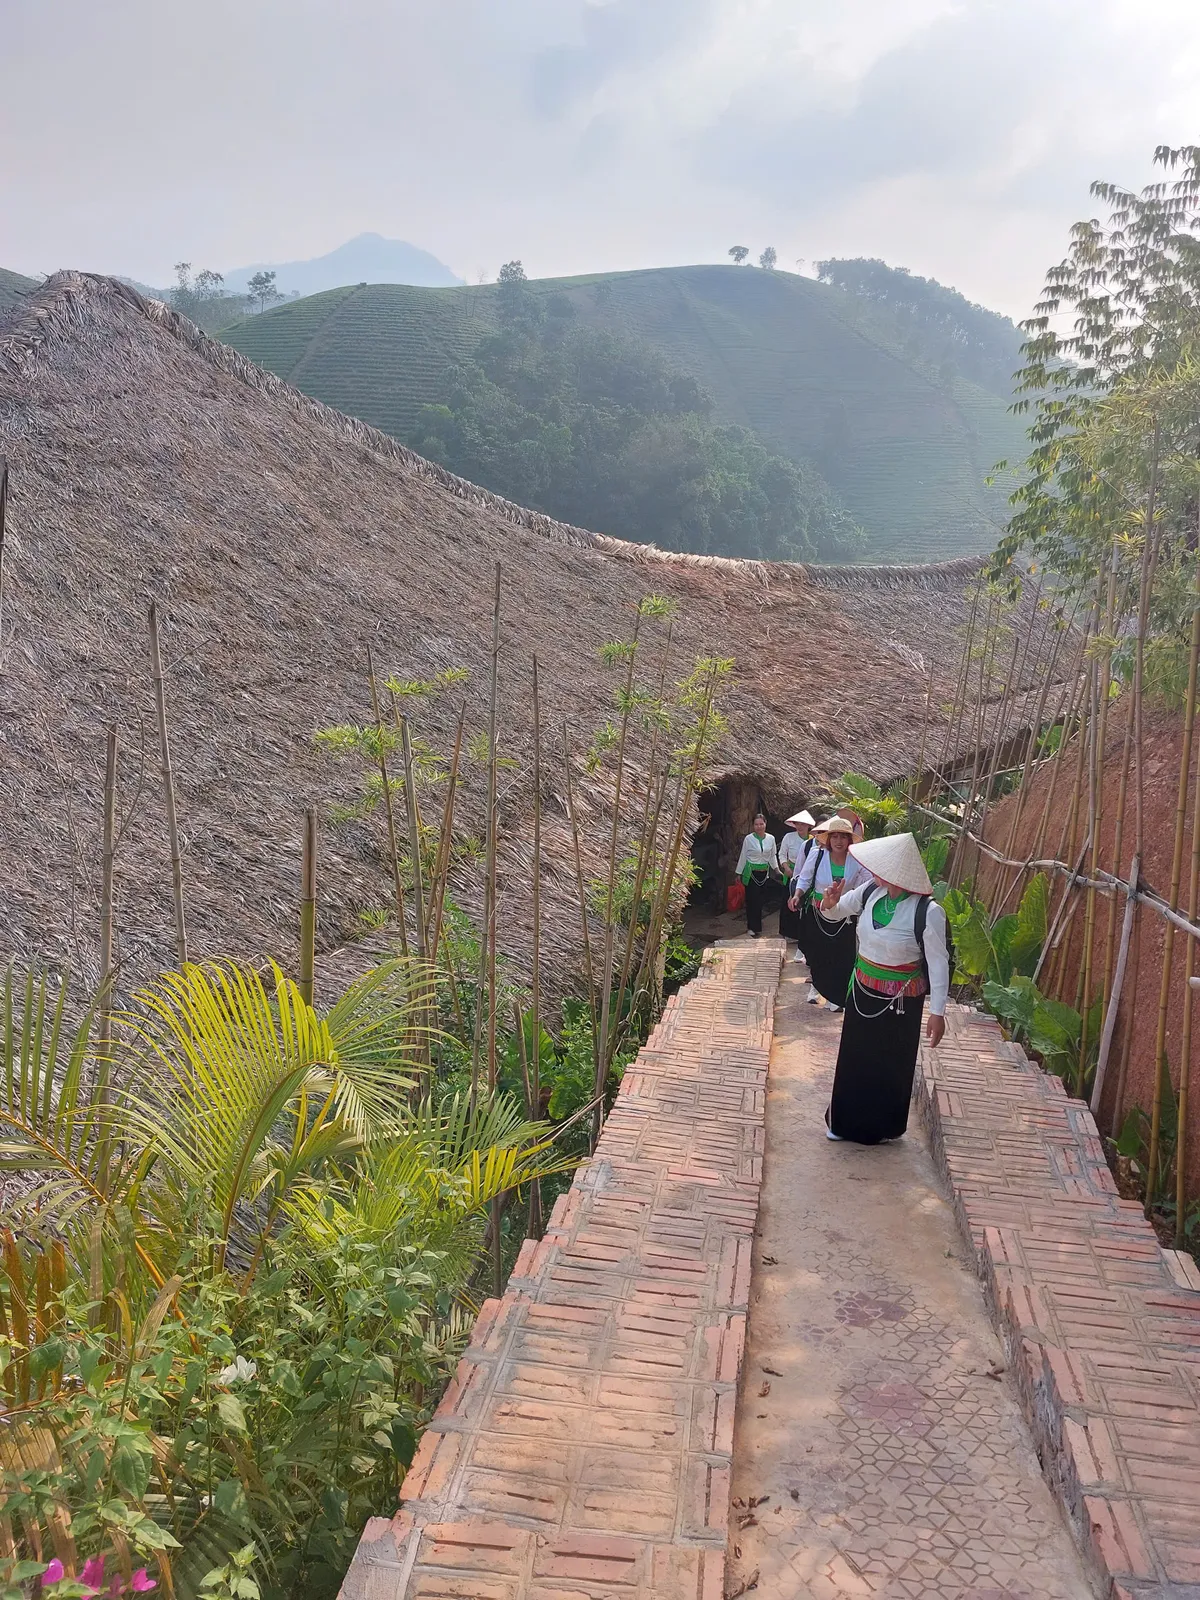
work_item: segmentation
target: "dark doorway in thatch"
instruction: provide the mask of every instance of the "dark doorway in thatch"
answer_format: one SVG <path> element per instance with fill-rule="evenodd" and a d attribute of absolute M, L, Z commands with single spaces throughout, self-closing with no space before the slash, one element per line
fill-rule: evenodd
<path fill-rule="evenodd" d="M 720 915 L 726 908 L 727 890 L 734 880 L 734 872 L 744 836 L 751 830 L 755 814 L 762 809 L 769 829 L 779 841 L 785 831 L 783 821 L 771 811 L 757 779 L 739 775 L 732 775 L 698 793 L 698 825 L 692 839 L 691 851 L 696 880 L 689 895 L 688 911 Z"/>

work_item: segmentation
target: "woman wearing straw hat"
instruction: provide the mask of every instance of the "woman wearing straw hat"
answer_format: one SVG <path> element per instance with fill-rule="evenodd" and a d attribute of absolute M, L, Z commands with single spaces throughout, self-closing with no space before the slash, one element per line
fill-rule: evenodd
<path fill-rule="evenodd" d="M 877 881 L 848 890 L 835 883 L 822 895 L 822 916 L 845 924 L 857 917 L 857 951 L 843 1025 L 831 1101 L 826 1117 L 828 1138 L 870 1145 L 901 1137 L 906 1129 L 926 995 L 931 1003 L 926 1035 L 932 1047 L 942 1041 L 950 977 L 945 912 L 931 897 L 932 886 L 914 837 L 906 833 L 853 844 L 851 853 Z"/>
<path fill-rule="evenodd" d="M 811 833 L 816 821 L 809 811 L 802 809 L 786 820 L 790 830 L 780 844 L 778 854 L 781 873 L 789 881 L 814 845 Z M 802 930 L 802 914 L 791 906 L 786 894 L 780 911 L 779 933 L 782 938 L 796 940 L 797 947 L 793 959 L 798 962 L 805 960 L 801 944 Z"/>
<path fill-rule="evenodd" d="M 754 816 L 752 832 L 745 836 L 735 871 L 745 887 L 745 899 L 747 928 L 752 938 L 761 935 L 764 897 L 771 881 L 779 875 L 779 865 L 774 835 L 768 832 L 765 816 L 760 812 Z"/>
<path fill-rule="evenodd" d="M 823 995 L 831 1010 L 841 1010 L 845 1004 L 855 957 L 854 929 L 843 919 L 827 919 L 816 903 L 826 889 L 838 884 L 839 893 L 871 880 L 869 870 L 849 854 L 852 838 L 852 824 L 839 814 L 826 820 L 816 829 L 817 847 L 810 851 L 793 878 L 789 907 L 796 911 L 803 904 L 802 941 L 813 985 L 807 1000 L 813 1004 Z"/>

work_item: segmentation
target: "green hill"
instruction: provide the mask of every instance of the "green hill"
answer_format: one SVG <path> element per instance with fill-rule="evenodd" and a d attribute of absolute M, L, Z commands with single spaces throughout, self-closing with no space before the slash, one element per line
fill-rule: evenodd
<path fill-rule="evenodd" d="M 713 398 L 715 420 L 749 427 L 770 448 L 821 474 L 868 534 L 870 559 L 916 561 L 949 558 L 991 548 L 1005 519 L 1004 494 L 983 481 L 996 459 L 1021 455 L 1024 431 L 998 395 L 944 369 L 939 376 L 911 339 L 906 350 L 889 315 L 868 297 L 792 274 L 723 266 L 699 266 L 538 281 L 530 285 L 556 315 L 574 318 L 577 324 L 638 337 L 699 380 Z M 310 395 L 407 440 L 422 406 L 446 400 L 448 370 L 499 324 L 497 285 L 436 289 L 366 284 L 309 297 L 236 324 L 220 337 Z"/>
<path fill-rule="evenodd" d="M 4 269 L 0 269 L 0 317 L 5 316 L 19 300 L 24 295 L 28 293 L 36 287 L 35 281 Z"/>

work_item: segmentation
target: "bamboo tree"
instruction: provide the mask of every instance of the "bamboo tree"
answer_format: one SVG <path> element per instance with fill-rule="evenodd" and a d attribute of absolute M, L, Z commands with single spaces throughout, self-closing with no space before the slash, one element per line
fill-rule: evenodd
<path fill-rule="evenodd" d="M 489 682 L 489 703 L 487 736 L 488 768 L 486 816 L 484 901 L 476 998 L 472 1060 L 471 1104 L 474 1109 L 478 1094 L 485 1004 L 488 1012 L 486 1069 L 489 1091 L 494 1087 L 495 1057 L 495 1025 L 494 1006 L 495 968 L 493 942 L 495 927 L 496 791 L 496 742 L 498 667 L 500 631 L 501 567 L 498 561 L 495 567 Z"/>
<path fill-rule="evenodd" d="M 149 608 L 149 642 L 159 744 L 160 765 L 163 779 L 172 879 L 172 888 L 178 962 L 181 969 L 188 963 L 188 947 L 183 890 L 181 856 L 172 765 L 165 700 L 165 692 L 159 642 L 157 605 L 153 601 Z"/>
<path fill-rule="evenodd" d="M 424 893 L 421 854 L 420 823 L 410 731 L 407 717 L 401 716 L 393 700 L 393 710 L 400 736 L 405 778 L 405 807 L 414 882 L 414 903 L 417 954 L 424 960 L 427 954 Z"/>

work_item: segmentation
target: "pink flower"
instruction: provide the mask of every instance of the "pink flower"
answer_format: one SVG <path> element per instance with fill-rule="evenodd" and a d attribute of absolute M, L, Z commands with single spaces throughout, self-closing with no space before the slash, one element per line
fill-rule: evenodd
<path fill-rule="evenodd" d="M 130 1587 L 132 1592 L 137 1593 L 148 1592 L 156 1588 L 156 1582 L 148 1577 L 146 1569 L 142 1567 L 133 1573 Z"/>
<path fill-rule="evenodd" d="M 79 1576 L 79 1580 L 92 1596 L 100 1594 L 104 1583 L 105 1565 L 105 1558 L 101 1555 L 88 1558 Z"/>
<path fill-rule="evenodd" d="M 48 1565 L 42 1576 L 42 1587 L 50 1587 L 63 1581 L 65 1574 L 62 1561 L 55 1557 Z"/>

